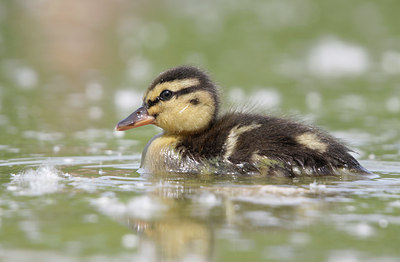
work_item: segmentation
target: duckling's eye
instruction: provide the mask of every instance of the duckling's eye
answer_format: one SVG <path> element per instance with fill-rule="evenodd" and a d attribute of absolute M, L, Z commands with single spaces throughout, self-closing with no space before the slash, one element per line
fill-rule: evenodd
<path fill-rule="evenodd" d="M 161 92 L 159 96 L 161 100 L 165 101 L 171 99 L 173 95 L 173 92 L 169 90 L 165 90 Z"/>

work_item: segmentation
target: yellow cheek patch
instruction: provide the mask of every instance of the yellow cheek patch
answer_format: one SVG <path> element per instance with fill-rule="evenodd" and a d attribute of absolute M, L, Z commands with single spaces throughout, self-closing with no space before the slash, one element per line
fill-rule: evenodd
<path fill-rule="evenodd" d="M 188 133 L 200 131 L 207 127 L 214 116 L 215 108 L 214 100 L 211 94 L 206 91 L 199 90 L 195 92 L 183 95 L 165 102 L 160 103 L 149 109 L 149 113 L 157 112 L 159 114 L 156 120 L 155 124 L 169 132 L 176 133 Z M 196 100 L 196 103 L 191 103 L 191 100 Z"/>
<path fill-rule="evenodd" d="M 200 83 L 199 79 L 195 78 L 188 78 L 186 79 L 181 79 L 168 82 L 165 82 L 157 85 L 145 95 L 145 101 L 149 100 L 149 99 L 153 101 L 158 96 L 159 96 L 162 91 L 167 89 L 174 92 L 193 86 L 196 86 L 200 84 Z"/>
<path fill-rule="evenodd" d="M 322 153 L 326 152 L 328 146 L 327 144 L 322 142 L 318 137 L 318 136 L 312 133 L 305 133 L 303 134 L 298 136 L 294 139 L 300 144 L 303 145 L 308 148 L 314 150 L 318 151 L 318 152 Z"/>

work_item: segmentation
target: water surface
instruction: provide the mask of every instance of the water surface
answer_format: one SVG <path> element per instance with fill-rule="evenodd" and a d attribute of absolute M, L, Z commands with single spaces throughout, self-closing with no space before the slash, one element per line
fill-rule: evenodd
<path fill-rule="evenodd" d="M 5 261 L 352 261 L 400 261 L 398 245 L 400 232 L 400 78 L 399 4 L 395 1 L 268 1 L 256 1 L 246 4 L 235 1 L 153 1 L 90 1 L 0 1 L 0 260 Z M 161 130 L 148 125 L 125 133 L 113 131 L 115 124 L 138 107 L 147 84 L 161 71 L 180 64 L 194 64 L 207 69 L 222 88 L 224 110 L 238 109 L 293 118 L 320 126 L 347 143 L 356 152 L 355 157 L 375 175 L 314 178 L 272 179 L 231 176 L 196 176 L 143 174 L 139 168 L 141 152 L 148 140 Z"/>

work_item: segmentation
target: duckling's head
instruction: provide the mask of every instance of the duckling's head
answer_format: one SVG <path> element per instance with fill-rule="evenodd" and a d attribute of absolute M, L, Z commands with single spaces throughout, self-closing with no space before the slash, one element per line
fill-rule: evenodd
<path fill-rule="evenodd" d="M 142 106 L 125 119 L 118 123 L 116 130 L 122 131 L 148 124 L 154 124 L 171 134 L 192 134 L 199 133 L 209 127 L 213 122 L 217 116 L 219 104 L 218 92 L 216 87 L 206 73 L 195 67 L 189 66 L 180 66 L 168 70 L 162 73 L 152 82 L 144 96 Z"/>

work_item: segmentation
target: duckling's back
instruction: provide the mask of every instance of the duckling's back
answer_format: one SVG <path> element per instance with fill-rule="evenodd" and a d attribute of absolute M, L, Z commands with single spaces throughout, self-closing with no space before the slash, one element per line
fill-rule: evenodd
<path fill-rule="evenodd" d="M 231 113 L 223 116 L 214 122 L 209 129 L 199 134 L 183 137 L 176 147 L 184 157 L 225 167 L 240 172 L 255 172 L 265 175 L 286 176 L 290 177 L 304 175 L 314 176 L 339 174 L 345 172 L 364 174 L 368 172 L 349 154 L 350 150 L 336 139 L 314 127 L 308 126 L 285 119 L 240 113 Z"/>

